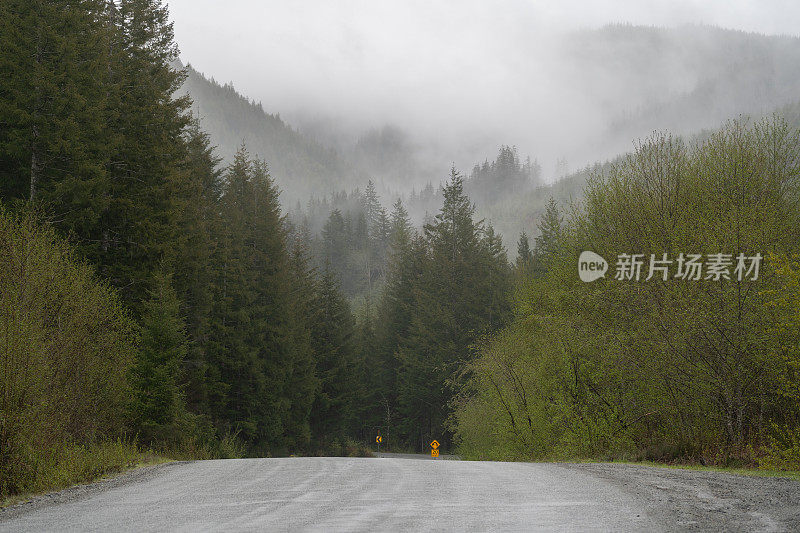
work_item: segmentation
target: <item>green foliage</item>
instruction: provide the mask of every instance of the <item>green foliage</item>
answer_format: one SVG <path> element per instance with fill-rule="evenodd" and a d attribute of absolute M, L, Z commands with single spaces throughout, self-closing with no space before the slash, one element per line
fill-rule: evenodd
<path fill-rule="evenodd" d="M 282 414 L 286 409 L 284 378 L 290 364 L 289 327 L 288 258 L 285 232 L 281 223 L 277 192 L 269 177 L 264 163 L 250 160 L 243 146 L 226 172 L 226 185 L 221 199 L 222 227 L 220 256 L 216 258 L 218 267 L 208 351 L 211 379 L 210 410 L 218 426 L 225 430 L 237 430 L 248 445 L 266 450 L 281 445 L 283 426 Z"/>
<path fill-rule="evenodd" d="M 773 255 L 768 259 L 774 267 L 776 277 L 775 286 L 768 294 L 770 301 L 768 309 L 775 318 L 770 332 L 773 343 L 769 346 L 771 354 L 776 358 L 779 369 L 775 386 L 779 406 L 772 426 L 768 428 L 768 436 L 761 464 L 767 468 L 786 470 L 797 470 L 800 465 L 800 341 L 800 267 L 794 254 L 790 257 L 786 255 Z"/>
<path fill-rule="evenodd" d="M 147 461 L 158 460 L 150 454 L 141 452 L 136 445 L 120 440 L 105 440 L 100 442 L 85 444 L 65 444 L 60 447 L 39 451 L 36 458 L 36 472 L 29 477 L 17 478 L 15 482 L 17 490 L 13 492 L 0 492 L 0 505 L 5 505 L 4 498 L 9 497 L 9 501 L 13 503 L 14 499 L 11 495 L 30 494 L 61 489 L 77 484 L 89 482 L 107 475 L 113 474 Z"/>
<path fill-rule="evenodd" d="M 309 264 L 312 244 L 306 232 L 289 250 L 289 225 L 281 213 L 278 191 L 263 160 L 251 160 L 242 147 L 223 177 L 208 135 L 188 116 L 189 98 L 175 95 L 186 75 L 174 67 L 178 55 L 166 6 L 161 0 L 123 0 L 119 2 L 5 2 L 0 7 L 0 193 L 4 202 L 23 213 L 31 207 L 42 215 L 44 230 L 30 220 L 0 215 L 3 272 L 11 272 L 0 281 L 2 408 L 0 415 L 0 490 L 5 494 L 84 478 L 80 471 L 100 473 L 105 466 L 76 466 L 95 450 L 126 434 L 155 450 L 188 459 L 313 451 L 333 433 L 343 439 L 353 428 L 355 398 L 362 397 L 363 368 L 353 343 L 353 317 L 332 279 L 320 279 Z M 368 283 L 381 276 L 391 224 L 372 187 L 363 206 L 369 212 L 346 237 L 368 253 L 357 264 Z M 309 159 L 337 159 L 309 144 Z M 311 416 L 317 401 L 330 404 L 324 416 Z M 95 279 L 89 262 L 114 291 Z M 281 123 L 290 145 L 297 136 Z M 71 248 L 53 235 L 68 234 Z M 120 463 L 98 459 L 98 465 Z"/>
<path fill-rule="evenodd" d="M 471 358 L 471 346 L 481 334 L 492 331 L 502 324 L 506 312 L 509 271 L 502 244 L 491 228 L 485 229 L 482 223 L 473 221 L 474 207 L 464 193 L 463 177 L 452 168 L 449 182 L 443 189 L 444 202 L 441 210 L 432 223 L 426 226 L 424 238 L 419 239 L 404 252 L 390 281 L 386 295 L 385 311 L 398 314 L 383 335 L 384 350 L 395 355 L 397 398 L 397 410 L 403 419 L 400 425 L 405 441 L 423 450 L 431 438 L 436 438 L 448 446 L 450 437 L 445 425 L 450 412 L 450 401 L 459 386 L 458 376 L 461 366 Z"/>
<path fill-rule="evenodd" d="M 350 438 L 346 438 L 342 440 L 335 438 L 322 448 L 318 450 L 318 456 L 327 457 L 331 456 L 336 457 L 372 457 L 372 453 L 368 446 L 361 442 L 356 441 Z"/>
<path fill-rule="evenodd" d="M 157 443 L 176 444 L 184 438 L 180 433 L 179 422 L 187 417 L 179 384 L 180 370 L 187 352 L 187 342 L 184 323 L 180 315 L 180 302 L 171 286 L 171 277 L 158 270 L 154 277 L 154 288 L 149 299 L 144 305 L 138 356 L 131 375 L 132 397 L 130 407 L 131 427 L 140 442 L 146 445 Z"/>
<path fill-rule="evenodd" d="M 315 305 L 317 314 L 311 324 L 311 337 L 314 351 L 317 355 L 316 367 L 319 387 L 311 413 L 311 431 L 317 441 L 323 442 L 328 439 L 336 437 L 343 438 L 356 422 L 354 418 L 354 411 L 359 394 L 356 372 L 355 324 L 348 304 L 338 290 L 338 284 L 332 272 L 326 268 L 321 277 Z"/>
<path fill-rule="evenodd" d="M 136 330 L 113 291 L 97 279 L 92 268 L 77 260 L 65 242 L 56 237 L 52 229 L 40 228 L 31 217 L 19 218 L 0 211 L 0 289 L 0 423 L 0 494 L 6 495 L 40 488 L 59 466 L 63 447 L 70 445 L 87 446 L 121 435 L 124 429 L 124 408 L 129 394 L 128 373 L 135 356 Z"/>
<path fill-rule="evenodd" d="M 538 263 L 545 264 L 557 255 L 563 244 L 563 220 L 556 202 L 552 196 L 547 203 L 543 216 L 538 226 L 539 234 L 535 239 L 535 243 L 536 259 Z"/>
<path fill-rule="evenodd" d="M 518 242 L 517 251 L 516 268 L 523 271 L 525 268 L 529 267 L 533 259 L 533 254 L 531 250 L 528 235 L 523 231 L 520 235 Z"/>
<path fill-rule="evenodd" d="M 687 281 L 656 278 L 638 283 L 614 280 L 613 263 L 619 253 L 667 254 L 674 259 L 680 253 L 793 254 L 800 239 L 798 175 L 800 148 L 797 132 L 777 118 L 754 123 L 736 120 L 689 149 L 679 140 L 660 134 L 641 144 L 634 153 L 588 181 L 584 205 L 561 231 L 544 276 L 531 275 L 517 290 L 514 324 L 487 344 L 474 368 L 471 391 L 457 412 L 458 433 L 465 451 L 471 455 L 508 457 L 635 456 L 733 461 L 750 455 L 749 449 L 763 442 L 772 422 L 785 422 L 793 411 L 778 390 L 792 380 L 789 351 L 778 352 L 778 346 L 795 346 L 797 337 L 788 335 L 781 345 L 776 328 L 776 300 L 787 283 L 776 277 L 773 263 L 767 262 L 758 281 Z M 575 275 L 578 253 L 590 249 L 611 261 L 612 269 L 604 279 L 582 284 Z M 543 239 L 558 218 L 552 208 L 541 224 Z M 788 318 L 794 301 L 790 295 L 779 316 Z M 489 427 L 475 421 L 477 415 L 492 421 Z"/>
<path fill-rule="evenodd" d="M 104 168 L 109 156 L 106 145 L 104 120 L 108 117 L 107 86 L 105 76 L 97 74 L 107 72 L 111 64 L 107 53 L 114 33 L 104 27 L 108 22 L 107 2 L 100 0 L 82 2 L 80 8 L 73 9 L 70 1 L 14 1 L 0 4 L 0 108 L 0 194 L 5 198 L 70 202 L 76 210 L 58 209 L 60 218 L 67 217 L 72 221 L 88 216 L 104 202 L 101 198 L 90 198 L 103 188 Z"/>

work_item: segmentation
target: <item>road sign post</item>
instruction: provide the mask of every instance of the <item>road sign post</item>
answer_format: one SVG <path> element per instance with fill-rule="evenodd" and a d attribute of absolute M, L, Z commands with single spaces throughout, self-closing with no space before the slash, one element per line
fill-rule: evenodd
<path fill-rule="evenodd" d="M 439 451 L 438 449 L 440 445 L 437 440 L 433 440 L 430 444 L 431 448 L 431 457 L 434 458 L 438 458 L 439 456 Z"/>
<path fill-rule="evenodd" d="M 380 454 L 380 445 L 382 441 L 382 438 L 380 434 L 376 436 L 377 449 Z"/>

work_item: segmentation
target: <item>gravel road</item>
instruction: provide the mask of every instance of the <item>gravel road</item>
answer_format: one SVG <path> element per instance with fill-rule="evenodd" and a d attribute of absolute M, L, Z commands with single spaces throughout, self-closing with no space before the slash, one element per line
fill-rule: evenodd
<path fill-rule="evenodd" d="M 532 531 L 536 530 L 585 531 L 759 530 L 770 531 L 800 530 L 800 482 L 774 478 L 760 478 L 632 465 L 470 462 L 386 456 L 378 458 L 299 458 L 204 461 L 168 464 L 137 470 L 110 480 L 54 493 L 0 512 L 0 531 L 255 531 L 449 531 Z"/>

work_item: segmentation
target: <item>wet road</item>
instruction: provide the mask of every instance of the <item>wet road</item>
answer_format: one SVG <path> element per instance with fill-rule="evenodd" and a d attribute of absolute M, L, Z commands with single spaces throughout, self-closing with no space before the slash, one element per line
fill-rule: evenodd
<path fill-rule="evenodd" d="M 453 461 L 386 456 L 377 458 L 294 458 L 223 460 L 167 464 L 132 472 L 113 480 L 69 490 L 0 513 L 0 531 L 443 531 L 528 531 L 539 530 L 580 531 L 651 531 L 681 529 L 677 514 L 662 511 L 670 506 L 649 493 L 627 487 L 625 482 L 650 471 L 662 485 L 675 471 L 628 465 L 587 465 Z M 709 514 L 709 521 L 682 524 L 694 529 L 721 525 L 719 512 Z M 767 529 L 782 529 L 780 522 L 754 521 Z M 677 495 L 688 491 L 675 481 L 672 490 Z M 652 483 L 645 478 L 635 483 L 645 484 Z M 706 516 L 702 508 L 697 516 Z"/>

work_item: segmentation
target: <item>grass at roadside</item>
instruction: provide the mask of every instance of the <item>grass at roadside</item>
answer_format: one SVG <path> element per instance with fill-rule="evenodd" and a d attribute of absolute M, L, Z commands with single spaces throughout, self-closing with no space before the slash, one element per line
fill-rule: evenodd
<path fill-rule="evenodd" d="M 613 461 L 617 463 L 630 464 L 636 464 L 663 468 L 718 472 L 733 474 L 760 477 L 781 477 L 794 479 L 800 481 L 800 471 L 794 471 L 778 470 L 758 468 L 726 467 L 718 466 L 707 466 L 688 464 L 680 464 L 662 463 L 650 461 Z"/>
<path fill-rule="evenodd" d="M 20 462 L 15 470 L 15 484 L 18 492 L 9 495 L 0 493 L 0 509 L 26 501 L 38 495 L 100 480 L 131 469 L 179 460 L 189 460 L 245 457 L 246 451 L 234 432 L 218 440 L 208 441 L 189 441 L 171 449 L 156 451 L 141 448 L 134 443 L 122 440 L 108 441 L 88 446 L 77 445 L 65 446 L 56 450 L 28 450 L 24 466 Z M 335 440 L 311 455 L 353 457 L 371 457 L 372 453 L 368 446 L 351 439 Z"/>
<path fill-rule="evenodd" d="M 701 465 L 696 463 L 675 461 L 668 462 L 643 459 L 639 460 L 628 457 L 591 457 L 557 456 L 543 457 L 534 459 L 511 456 L 501 457 L 493 457 L 489 455 L 475 455 L 465 454 L 463 450 L 459 450 L 463 459 L 470 460 L 539 462 L 552 463 L 589 463 L 641 465 L 662 468 L 717 472 L 758 477 L 788 478 L 800 481 L 800 470 L 773 468 L 763 466 L 759 468 L 754 460 L 751 466 L 743 466 Z"/>
<path fill-rule="evenodd" d="M 31 469 L 25 484 L 26 490 L 18 494 L 0 497 L 0 508 L 23 502 L 37 495 L 95 481 L 138 467 L 169 462 L 171 459 L 148 450 L 141 450 L 136 445 L 120 441 L 112 441 L 89 446 L 67 446 L 58 452 L 45 457 L 40 456 L 35 468 Z"/>
<path fill-rule="evenodd" d="M 641 465 L 660 468 L 715 472 L 758 477 L 788 478 L 800 481 L 800 471 L 794 470 L 786 470 L 752 467 L 730 467 L 714 465 L 710 466 L 705 466 L 697 464 L 675 462 L 671 463 L 645 460 L 638 461 L 621 459 L 617 460 L 612 460 L 593 458 L 559 458 L 550 460 L 544 459 L 543 462 L 599 463 L 604 464 L 618 464 Z"/>

